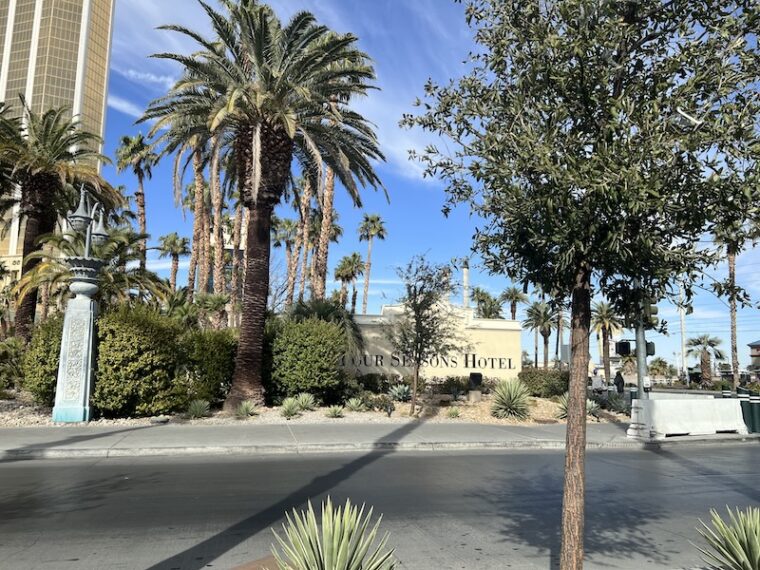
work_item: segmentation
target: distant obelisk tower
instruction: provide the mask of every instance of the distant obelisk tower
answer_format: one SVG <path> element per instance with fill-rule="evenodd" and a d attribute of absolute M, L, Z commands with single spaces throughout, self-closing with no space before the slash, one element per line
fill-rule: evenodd
<path fill-rule="evenodd" d="M 469 272 L 469 262 L 466 258 L 462 265 L 463 296 L 463 308 L 469 308 L 470 302 L 470 295 Z"/>

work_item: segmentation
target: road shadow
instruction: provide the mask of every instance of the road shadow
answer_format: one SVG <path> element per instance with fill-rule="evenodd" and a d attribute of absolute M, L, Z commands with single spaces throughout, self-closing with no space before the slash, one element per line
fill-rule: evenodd
<path fill-rule="evenodd" d="M 473 498 L 490 501 L 503 515 L 500 532 L 502 542 L 527 546 L 529 551 L 549 555 L 548 569 L 559 569 L 563 484 L 563 464 L 543 467 L 539 472 L 528 475 L 516 473 L 508 468 L 502 474 L 493 474 L 495 483 L 487 494 L 478 493 L 472 494 Z M 591 562 L 598 555 L 608 569 L 616 569 L 616 560 L 623 558 L 626 563 L 630 563 L 630 556 L 634 554 L 644 557 L 659 567 L 665 567 L 671 554 L 678 554 L 677 544 L 670 550 L 655 542 L 645 526 L 668 516 L 662 508 L 648 504 L 641 506 L 630 501 L 630 494 L 620 494 L 620 486 L 589 477 L 587 468 L 584 545 L 586 561 Z"/>
<path fill-rule="evenodd" d="M 310 500 L 326 493 L 342 482 L 347 480 L 359 471 L 382 458 L 394 453 L 398 442 L 418 427 L 424 420 L 406 423 L 374 443 L 375 449 L 324 475 L 319 476 L 281 500 L 197 544 L 151 566 L 146 570 L 199 570 L 207 566 L 213 561 L 255 535 L 268 529 L 283 518 L 286 513 L 293 509 L 302 508 Z"/>
<path fill-rule="evenodd" d="M 145 425 L 143 426 L 132 427 L 88 434 L 74 435 L 55 441 L 47 441 L 39 443 L 31 444 L 9 449 L 3 452 L 6 456 L 0 459 L 0 464 L 9 463 L 34 459 L 39 459 L 35 452 L 51 448 L 55 448 L 111 436 L 115 434 L 123 434 L 146 429 L 163 427 L 152 425 Z"/>

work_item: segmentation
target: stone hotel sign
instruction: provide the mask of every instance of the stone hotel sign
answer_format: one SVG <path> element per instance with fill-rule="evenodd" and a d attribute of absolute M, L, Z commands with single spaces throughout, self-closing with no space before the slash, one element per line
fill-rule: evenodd
<path fill-rule="evenodd" d="M 461 334 L 468 346 L 466 350 L 456 353 L 436 355 L 427 362 L 421 371 L 423 376 L 465 376 L 473 372 L 480 372 L 486 377 L 502 379 L 515 378 L 521 369 L 521 327 L 518 321 L 495 319 L 476 319 L 474 309 L 468 308 L 453 308 Z M 381 315 L 357 315 L 355 319 L 363 335 L 365 346 L 362 354 L 345 356 L 341 364 L 346 370 L 360 374 L 379 373 L 390 375 L 404 375 L 412 373 L 411 363 L 402 356 L 392 351 L 385 332 L 385 327 L 402 313 L 402 307 L 397 304 L 382 307 Z"/>

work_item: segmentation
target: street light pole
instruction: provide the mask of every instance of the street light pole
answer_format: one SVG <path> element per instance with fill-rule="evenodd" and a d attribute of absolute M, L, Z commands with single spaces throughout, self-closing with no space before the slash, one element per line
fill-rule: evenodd
<path fill-rule="evenodd" d="M 91 246 L 103 244 L 107 238 L 102 207 L 96 202 L 90 199 L 82 186 L 80 190 L 80 199 L 78 209 L 67 216 L 70 227 L 76 233 L 85 233 L 84 257 L 71 257 L 64 259 L 72 273 L 70 288 L 75 297 L 68 301 L 65 313 L 53 416 L 55 422 L 70 423 L 87 422 L 92 418 L 92 411 L 89 403 L 95 366 L 95 321 L 97 317 L 97 302 L 93 299 L 98 290 L 98 273 L 104 262 L 91 256 Z M 93 224 L 99 212 L 98 225 L 93 229 Z"/>

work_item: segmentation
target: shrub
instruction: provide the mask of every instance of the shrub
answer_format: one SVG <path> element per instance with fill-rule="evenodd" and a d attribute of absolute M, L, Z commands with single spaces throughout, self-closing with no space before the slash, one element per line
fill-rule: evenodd
<path fill-rule="evenodd" d="M 22 339 L 15 337 L 10 337 L 0 342 L 0 389 L 17 387 L 21 386 L 23 380 L 22 361 L 25 348 L 25 344 Z"/>
<path fill-rule="evenodd" d="M 518 379 L 523 382 L 528 390 L 530 395 L 536 397 L 548 398 L 561 395 L 568 391 L 569 383 L 569 371 L 534 369 L 530 369 L 526 369 L 519 373 Z"/>
<path fill-rule="evenodd" d="M 386 550 L 387 534 L 375 544 L 381 518 L 371 528 L 372 509 L 364 516 L 365 507 L 357 508 L 348 500 L 344 507 L 334 508 L 329 496 L 322 506 L 321 522 L 318 522 L 310 501 L 306 512 L 293 511 L 283 526 L 284 538 L 275 532 L 275 537 L 283 553 L 273 547 L 273 554 L 280 568 L 304 569 L 309 568 L 328 568 L 332 570 L 350 570 L 360 568 L 378 570 L 393 570 L 396 566 L 393 556 L 393 550 Z"/>
<path fill-rule="evenodd" d="M 389 389 L 388 394 L 392 400 L 402 402 L 406 402 L 411 400 L 411 389 L 409 385 L 404 383 L 400 383 L 393 386 Z"/>
<path fill-rule="evenodd" d="M 297 400 L 293 397 L 289 397 L 284 399 L 281 406 L 281 415 L 287 419 L 290 419 L 297 416 L 301 414 L 301 408 Z"/>
<path fill-rule="evenodd" d="M 0 389 L 0 400 L 11 400 L 15 399 L 15 394 L 13 394 L 3 389 Z"/>
<path fill-rule="evenodd" d="M 344 417 L 344 410 L 343 406 L 338 405 L 334 405 L 329 407 L 326 412 L 326 416 L 330 418 L 335 418 L 335 419 Z"/>
<path fill-rule="evenodd" d="M 605 403 L 605 407 L 609 410 L 617 413 L 624 414 L 629 414 L 630 410 L 628 406 L 625 401 L 625 399 L 622 395 L 614 393 L 610 393 Z"/>
<path fill-rule="evenodd" d="M 98 321 L 100 343 L 98 359 L 98 370 L 92 402 L 105 416 L 146 416 L 162 414 L 184 409 L 188 404 L 187 387 L 176 381 L 182 359 L 179 341 L 182 332 L 181 327 L 177 322 L 146 307 L 138 305 L 134 307 L 124 306 L 103 315 Z"/>
<path fill-rule="evenodd" d="M 189 399 L 203 399 L 213 403 L 221 402 L 225 398 L 231 384 L 234 371 L 234 365 L 237 348 L 237 338 L 234 331 L 228 330 L 195 330 L 186 334 L 180 339 L 184 360 L 188 395 Z"/>
<path fill-rule="evenodd" d="M 492 416 L 502 419 L 510 418 L 525 419 L 529 417 L 529 392 L 525 385 L 519 380 L 505 380 L 495 386 L 491 410 Z"/>
<path fill-rule="evenodd" d="M 362 412 L 366 410 L 364 402 L 361 398 L 355 398 L 357 397 L 349 399 L 346 403 L 346 408 L 353 412 Z"/>
<path fill-rule="evenodd" d="M 299 411 L 310 411 L 314 410 L 317 406 L 316 400 L 314 396 L 308 393 L 299 393 L 295 398 L 299 406 Z"/>
<path fill-rule="evenodd" d="M 210 415 L 210 405 L 208 401 L 196 399 L 196 400 L 191 401 L 189 405 L 188 404 L 187 415 L 191 418 L 201 418 L 206 417 Z"/>
<path fill-rule="evenodd" d="M 287 395 L 309 392 L 325 403 L 338 402 L 345 383 L 345 375 L 339 368 L 338 364 L 346 349 L 345 333 L 339 325 L 314 319 L 308 319 L 301 322 L 286 321 L 274 339 L 272 350 L 272 383 L 279 385 L 278 390 Z"/>
<path fill-rule="evenodd" d="M 360 375 L 356 377 L 356 381 L 362 391 L 368 391 L 377 394 L 386 393 L 390 388 L 393 382 L 393 379 L 383 374 L 372 373 L 368 374 Z"/>
<path fill-rule="evenodd" d="M 235 414 L 238 419 L 246 419 L 252 416 L 258 415 L 258 409 L 255 403 L 249 400 L 246 400 L 241 402 L 235 411 Z"/>
<path fill-rule="evenodd" d="M 744 387 L 754 394 L 760 394 L 760 382 L 756 381 L 748 383 L 747 383 Z"/>
<path fill-rule="evenodd" d="M 569 394 L 565 393 L 559 397 L 558 401 L 560 408 L 556 416 L 559 419 L 567 419 L 567 413 Z M 586 415 L 598 418 L 600 409 L 599 405 L 596 401 L 587 398 L 586 403 Z"/>
<path fill-rule="evenodd" d="M 452 419 L 455 419 L 460 417 L 460 409 L 455 406 L 450 408 L 447 411 L 447 416 Z"/>
<path fill-rule="evenodd" d="M 711 567 L 729 570 L 744 570 L 760 568 L 760 510 L 756 507 L 749 507 L 745 511 L 741 511 L 737 508 L 735 512 L 728 508 L 729 522 L 724 521 L 714 509 L 710 511 L 712 522 L 712 528 L 700 520 L 702 527 L 697 529 L 707 543 L 709 550 L 697 547 Z"/>
<path fill-rule="evenodd" d="M 395 405 L 389 395 L 384 394 L 380 394 L 372 397 L 368 404 L 371 409 L 384 412 L 390 416 L 395 409 Z"/>
<path fill-rule="evenodd" d="M 54 402 L 59 362 L 63 324 L 63 315 L 56 314 L 51 316 L 33 330 L 32 338 L 22 358 L 21 367 L 23 374 L 23 387 L 31 393 L 36 403 L 47 406 L 52 406 Z"/>

